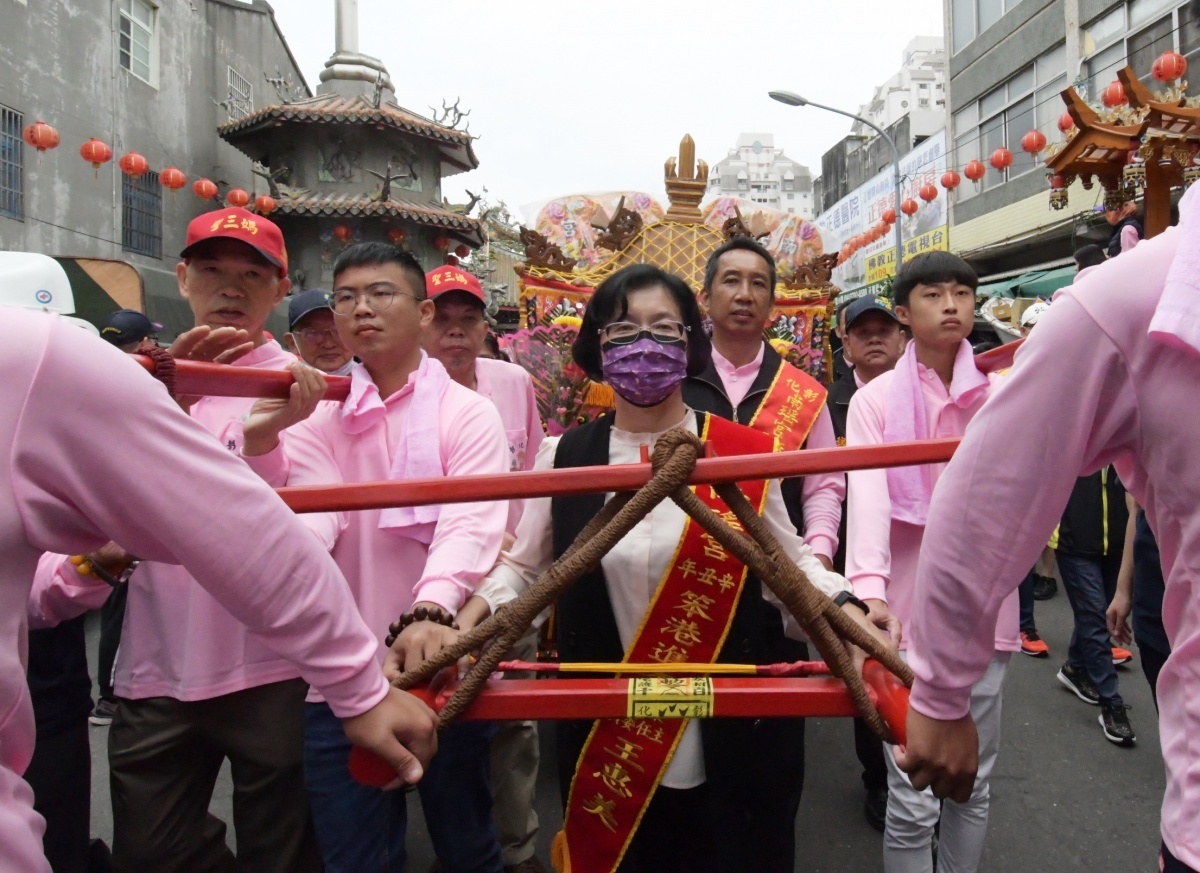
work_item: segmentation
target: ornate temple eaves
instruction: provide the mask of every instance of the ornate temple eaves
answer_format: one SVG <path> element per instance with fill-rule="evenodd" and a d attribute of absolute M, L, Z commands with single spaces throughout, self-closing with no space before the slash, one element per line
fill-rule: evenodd
<path fill-rule="evenodd" d="M 367 94 L 347 98 L 331 92 L 295 102 L 268 106 L 244 117 L 218 126 L 218 132 L 221 137 L 254 159 L 260 160 L 269 149 L 269 142 L 278 127 L 289 124 L 363 125 L 382 130 L 391 130 L 434 141 L 442 154 L 443 176 L 476 169 L 480 164 L 473 150 L 473 139 L 469 133 L 441 125 L 387 101 L 377 106 Z"/>
<path fill-rule="evenodd" d="M 284 197 L 277 202 L 276 214 L 313 217 L 386 217 L 406 220 L 429 227 L 442 229 L 470 245 L 478 247 L 484 244 L 485 236 L 482 223 L 479 219 L 429 205 L 394 199 L 383 201 L 346 195 L 321 196 L 311 195 L 297 198 Z"/>

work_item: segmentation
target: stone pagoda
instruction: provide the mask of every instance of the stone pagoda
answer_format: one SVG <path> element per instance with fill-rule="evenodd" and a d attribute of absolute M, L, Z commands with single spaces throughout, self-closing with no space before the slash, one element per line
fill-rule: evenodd
<path fill-rule="evenodd" d="M 456 249 L 460 257 L 484 242 L 482 222 L 468 215 L 469 208 L 449 205 L 442 200 L 441 179 L 446 176 L 475 169 L 478 165 L 469 132 L 457 128 L 464 116 L 451 107 L 436 121 L 402 108 L 395 101 L 394 86 L 382 61 L 358 52 L 358 0 L 336 0 L 336 49 L 322 70 L 316 96 L 292 100 L 289 88 L 275 87 L 281 101 L 218 127 L 219 135 L 254 160 L 259 193 L 269 193 L 277 205 L 271 216 L 282 228 L 288 249 L 293 283 L 297 288 L 331 286 L 333 261 L 346 246 L 362 241 L 390 241 L 405 246 L 427 269 L 444 262 Z"/>

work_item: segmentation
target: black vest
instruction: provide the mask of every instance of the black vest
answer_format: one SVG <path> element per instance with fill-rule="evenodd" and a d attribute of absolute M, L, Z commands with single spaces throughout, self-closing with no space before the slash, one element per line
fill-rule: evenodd
<path fill-rule="evenodd" d="M 792 871 L 794 825 L 803 779 L 803 719 L 706 719 L 700 723 L 712 821 L 721 823 L 719 854 L 728 859 L 724 869 Z M 598 567 L 575 582 L 557 601 L 558 650 L 562 662 L 598 661 L 617 662 L 624 656 L 604 572 Z M 779 613 L 762 599 L 759 580 L 748 575 L 726 641 L 716 660 L 728 663 L 769 663 L 779 660 L 784 641 Z M 612 416 L 607 416 L 564 433 L 555 452 L 555 468 L 608 465 Z M 603 505 L 603 494 L 552 498 L 551 513 L 554 556 L 559 558 Z M 591 727 L 591 721 L 557 722 L 557 755 L 562 798 L 565 805 L 574 771 Z M 698 413 L 702 433 L 705 413 Z"/>

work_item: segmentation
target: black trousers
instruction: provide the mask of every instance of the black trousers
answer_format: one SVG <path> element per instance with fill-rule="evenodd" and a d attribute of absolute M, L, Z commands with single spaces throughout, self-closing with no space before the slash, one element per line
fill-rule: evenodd
<path fill-rule="evenodd" d="M 91 756 L 87 720 L 82 718 L 77 725 L 51 736 L 38 735 L 34 755 L 24 777 L 34 790 L 34 808 L 47 822 L 43 840 L 44 850 L 54 873 L 83 873 L 87 872 L 90 837 Z"/>
<path fill-rule="evenodd" d="M 883 748 L 883 742 L 867 725 L 863 719 L 857 717 L 853 719 L 856 755 L 863 767 L 862 778 L 865 790 L 887 789 L 887 768 Z"/>
<path fill-rule="evenodd" d="M 1161 848 L 1161 861 L 1162 865 L 1161 869 L 1162 873 L 1199 873 L 1195 869 L 1173 857 L 1167 848 L 1164 843 Z"/>

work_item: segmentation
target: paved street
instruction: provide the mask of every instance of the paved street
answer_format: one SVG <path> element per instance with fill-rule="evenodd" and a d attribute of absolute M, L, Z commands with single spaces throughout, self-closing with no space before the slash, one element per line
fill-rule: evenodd
<path fill-rule="evenodd" d="M 1098 709 L 1081 703 L 1053 678 L 1065 654 L 1070 632 L 1070 610 L 1061 590 L 1053 600 L 1037 604 L 1039 628 L 1053 650 L 1048 661 L 1014 655 L 1006 687 L 1003 745 L 992 783 L 992 816 L 982 871 L 1153 871 L 1158 838 L 1158 810 L 1164 782 L 1153 704 L 1137 661 L 1121 671 L 1121 691 L 1133 708 L 1130 716 L 1139 738 L 1135 749 L 1117 748 L 1104 739 L 1097 721 Z M 860 810 L 862 797 L 849 722 L 838 719 L 814 720 L 808 730 L 806 795 L 797 824 L 799 855 L 796 870 L 817 873 L 880 870 L 880 836 L 867 825 Z M 111 815 L 107 797 L 106 728 L 92 728 L 94 769 L 93 833 L 105 839 L 111 838 Z M 561 818 L 553 772 L 542 772 L 539 810 L 542 818 L 541 847 L 544 859 Z M 422 822 L 414 815 L 409 871 L 424 873 L 434 860 Z M 213 810 L 228 821 L 230 791 L 227 773 L 221 776 Z M 96 628 L 90 628 L 90 657 L 95 655 Z"/>

